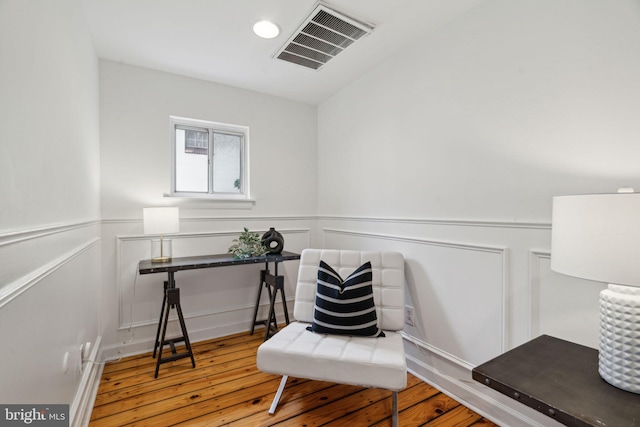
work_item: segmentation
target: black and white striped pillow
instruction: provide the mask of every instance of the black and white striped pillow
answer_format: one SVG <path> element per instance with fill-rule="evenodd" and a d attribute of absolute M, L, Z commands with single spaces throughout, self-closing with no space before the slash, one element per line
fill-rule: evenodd
<path fill-rule="evenodd" d="M 367 262 L 358 268 L 344 281 L 331 266 L 320 260 L 317 278 L 318 278 L 313 323 L 307 330 L 319 333 L 371 337 L 385 337 L 384 333 L 377 327 L 377 318 L 373 295 L 371 262 Z"/>

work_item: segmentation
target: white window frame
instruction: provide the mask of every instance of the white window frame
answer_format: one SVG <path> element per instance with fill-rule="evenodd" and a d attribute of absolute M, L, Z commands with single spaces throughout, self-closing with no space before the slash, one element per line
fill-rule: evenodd
<path fill-rule="evenodd" d="M 170 116 L 171 148 L 171 184 L 170 197 L 177 197 L 198 198 L 202 199 L 238 201 L 251 201 L 250 191 L 249 138 L 249 127 L 245 126 L 215 122 L 195 119 L 174 116 Z M 213 192 L 212 177 L 212 164 L 209 165 L 208 180 L 209 178 L 209 193 L 176 191 L 176 126 L 181 126 L 199 128 L 205 128 L 212 132 L 239 134 L 243 136 L 241 150 L 241 187 L 239 193 L 219 193 Z"/>

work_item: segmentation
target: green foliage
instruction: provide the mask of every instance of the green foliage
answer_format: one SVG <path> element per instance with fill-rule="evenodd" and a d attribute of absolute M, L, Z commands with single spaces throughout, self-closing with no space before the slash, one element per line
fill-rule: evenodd
<path fill-rule="evenodd" d="M 267 254 L 268 250 L 262 243 L 260 233 L 248 231 L 248 228 L 244 227 L 244 231 L 240 234 L 239 238 L 233 240 L 234 244 L 228 249 L 228 253 L 232 253 L 235 258 L 245 258 L 263 256 Z"/>

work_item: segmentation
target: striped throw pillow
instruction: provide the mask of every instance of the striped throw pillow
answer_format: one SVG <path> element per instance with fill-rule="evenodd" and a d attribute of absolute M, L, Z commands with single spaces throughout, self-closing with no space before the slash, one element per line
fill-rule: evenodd
<path fill-rule="evenodd" d="M 317 286 L 313 324 L 306 329 L 317 333 L 372 337 L 385 337 L 384 332 L 378 328 L 376 311 L 373 296 L 371 263 L 367 262 L 358 268 L 344 281 L 331 266 L 320 260 L 317 278 Z"/>

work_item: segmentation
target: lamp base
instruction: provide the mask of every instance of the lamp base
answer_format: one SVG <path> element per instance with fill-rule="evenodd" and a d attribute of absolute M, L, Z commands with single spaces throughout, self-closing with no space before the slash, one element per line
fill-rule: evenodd
<path fill-rule="evenodd" d="M 171 239 L 167 239 L 162 237 L 159 239 L 151 239 L 151 259 L 152 263 L 162 263 L 169 262 L 172 257 L 172 243 Z"/>
<path fill-rule="evenodd" d="M 599 371 L 601 377 L 610 384 L 621 389 L 634 393 L 640 393 L 640 288 L 627 286 L 609 284 L 607 289 L 600 292 L 600 338 Z"/>

